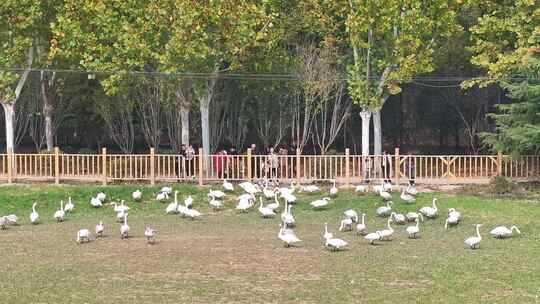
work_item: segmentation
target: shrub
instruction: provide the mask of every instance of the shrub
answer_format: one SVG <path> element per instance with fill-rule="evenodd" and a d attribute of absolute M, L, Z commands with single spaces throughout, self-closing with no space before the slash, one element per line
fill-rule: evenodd
<path fill-rule="evenodd" d="M 515 194 L 521 190 L 517 183 L 513 182 L 502 176 L 496 176 L 490 180 L 489 187 L 491 193 L 499 195 L 511 194 Z"/>

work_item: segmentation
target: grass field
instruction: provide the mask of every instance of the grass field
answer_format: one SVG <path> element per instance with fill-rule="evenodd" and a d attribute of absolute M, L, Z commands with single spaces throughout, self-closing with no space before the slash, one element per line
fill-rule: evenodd
<path fill-rule="evenodd" d="M 420 195 L 416 204 L 411 206 L 403 204 L 395 193 L 394 209 L 404 213 L 429 204 L 434 196 L 439 198 L 441 217 L 421 224 L 421 239 L 409 240 L 404 231 L 406 226 L 393 225 L 396 230 L 393 240 L 372 247 L 353 232 L 341 233 L 336 230 L 343 211 L 352 208 L 367 214 L 368 229 L 372 231 L 384 228 L 385 220 L 374 217 L 376 207 L 381 205 L 379 198 L 371 195 L 361 197 L 343 189 L 326 211 L 312 211 L 308 203 L 319 196 L 315 195 L 302 195 L 293 210 L 299 226 L 294 230 L 303 241 L 298 248 L 284 248 L 277 238 L 279 219 L 260 219 L 256 210 L 244 215 L 234 212 L 234 196 L 229 197 L 226 210 L 216 213 L 210 212 L 205 195 L 208 190 L 190 186 L 173 186 L 181 191 L 181 200 L 189 193 L 195 197 L 195 208 L 205 213 L 201 219 L 193 221 L 164 213 L 166 203 L 155 202 L 152 195 L 158 188 L 142 187 L 145 198 L 142 203 L 131 203 L 129 222 L 134 237 L 122 241 L 112 208 L 91 209 L 88 198 L 100 191 L 107 193 L 109 197 L 130 199 L 135 186 L 37 186 L 0 186 L 0 215 L 15 213 L 20 217 L 21 225 L 0 232 L 2 259 L 0 270 L 0 303 L 426 303 L 540 303 L 540 205 L 537 201 L 483 199 L 475 197 L 441 193 L 425 193 Z M 74 240 L 76 231 L 81 228 L 93 229 L 100 219 L 106 224 L 106 237 L 84 245 L 77 245 Z M 331 252 L 324 249 L 322 234 L 325 220 L 329 223 L 332 232 L 350 243 L 347 251 Z M 493 226 L 517 224 L 523 234 L 504 240 L 494 240 L 487 233 Z M 62 223 L 56 224 L 51 216 L 59 207 L 60 198 L 66 200 L 69 194 L 75 200 L 76 210 Z M 481 231 L 484 238 L 478 251 L 468 250 L 462 240 L 474 233 L 474 223 L 484 224 Z M 445 231 L 443 226 L 446 210 L 452 206 L 463 213 L 463 222 L 457 227 Z M 146 223 L 152 224 L 158 231 L 157 244 L 148 246 L 143 235 Z M 37 202 L 42 224 L 30 225 L 28 219 L 33 201 Z"/>

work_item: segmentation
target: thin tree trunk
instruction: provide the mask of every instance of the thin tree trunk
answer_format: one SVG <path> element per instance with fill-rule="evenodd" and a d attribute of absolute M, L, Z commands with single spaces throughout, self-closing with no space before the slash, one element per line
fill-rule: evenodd
<path fill-rule="evenodd" d="M 205 155 L 210 155 L 210 141 L 209 118 L 209 101 L 210 100 L 206 101 L 206 96 L 200 103 L 201 123 L 202 141 L 203 147 L 203 151 Z"/>
<path fill-rule="evenodd" d="M 180 106 L 181 126 L 182 130 L 181 131 L 181 142 L 184 146 L 188 146 L 189 144 L 190 133 L 189 132 L 189 124 L 190 108 L 185 106 L 183 103 Z"/>
<path fill-rule="evenodd" d="M 360 116 L 362 120 L 362 155 L 364 156 L 368 156 L 369 154 L 369 142 L 370 144 L 369 136 L 370 126 L 371 112 L 369 111 L 364 111 L 364 110 L 360 112 Z"/>
<path fill-rule="evenodd" d="M 14 124 L 15 118 L 14 120 L 15 112 L 14 105 L 15 104 L 2 102 L 1 104 L 2 104 L 4 111 L 5 116 L 6 138 L 6 145 L 7 151 L 11 151 L 14 152 Z"/>
<path fill-rule="evenodd" d="M 48 151 L 52 151 L 54 146 L 54 130 L 55 128 L 53 120 L 53 115 L 55 108 L 55 95 L 53 91 L 54 89 L 56 74 L 54 73 L 49 77 L 44 73 L 46 72 L 41 72 L 40 88 L 40 92 L 43 103 L 43 113 L 45 120 L 45 134 L 47 149 Z"/>
<path fill-rule="evenodd" d="M 374 155 L 381 155 L 382 153 L 382 130 L 381 113 L 381 109 L 379 108 L 372 111 L 373 116 L 374 138 Z"/>

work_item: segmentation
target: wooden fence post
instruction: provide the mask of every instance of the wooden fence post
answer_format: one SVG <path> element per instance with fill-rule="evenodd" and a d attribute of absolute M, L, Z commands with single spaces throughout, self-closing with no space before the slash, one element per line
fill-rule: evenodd
<path fill-rule="evenodd" d="M 503 172 L 502 168 L 503 162 L 503 155 L 501 151 L 499 151 L 497 155 L 497 172 L 498 176 L 502 176 L 502 172 Z"/>
<path fill-rule="evenodd" d="M 199 180 L 199 186 L 203 186 L 203 173 L 204 175 L 203 168 L 203 160 L 204 162 L 203 149 L 201 148 L 199 148 L 199 161 L 198 165 L 199 173 L 198 182 Z"/>
<path fill-rule="evenodd" d="M 55 172 L 55 184 L 57 185 L 59 184 L 59 180 L 60 168 L 59 163 L 60 159 L 59 154 L 59 149 L 58 147 L 54 147 L 54 154 Z"/>
<path fill-rule="evenodd" d="M 300 160 L 301 153 L 300 149 L 297 148 L 296 151 L 296 183 L 299 184 L 301 180 Z"/>
<path fill-rule="evenodd" d="M 107 152 L 105 147 L 103 148 L 102 149 L 102 157 L 101 155 L 102 161 L 102 185 L 107 185 L 107 173 L 106 156 Z"/>
<path fill-rule="evenodd" d="M 250 181 L 252 180 L 252 175 L 253 177 L 252 170 L 253 172 L 252 164 L 252 160 L 251 162 L 252 156 L 252 152 L 251 148 L 248 148 L 247 151 L 247 180 Z"/>
<path fill-rule="evenodd" d="M 12 149 L 7 148 L 7 161 L 8 169 L 7 167 L 8 180 L 8 184 L 11 184 L 13 180 L 13 153 Z"/>
<path fill-rule="evenodd" d="M 394 169 L 395 175 L 396 185 L 399 185 L 400 169 L 400 152 L 399 148 L 395 148 L 395 162 Z"/>
<path fill-rule="evenodd" d="M 150 177 L 151 185 L 155 185 L 155 149 L 156 148 L 152 147 L 150 149 Z"/>
<path fill-rule="evenodd" d="M 346 185 L 347 187 L 350 186 L 350 170 L 349 166 L 350 150 L 351 149 L 347 148 L 345 150 L 345 154 L 346 160 L 345 158 L 346 174 Z"/>

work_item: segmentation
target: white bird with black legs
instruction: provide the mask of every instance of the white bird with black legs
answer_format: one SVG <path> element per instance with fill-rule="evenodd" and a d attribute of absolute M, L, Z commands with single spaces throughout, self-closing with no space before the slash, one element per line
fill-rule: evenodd
<path fill-rule="evenodd" d="M 405 192 L 405 188 L 403 188 L 400 197 L 405 203 L 410 204 L 415 203 L 415 197 Z"/>
<path fill-rule="evenodd" d="M 331 197 L 332 196 L 336 196 L 338 195 L 338 191 L 339 191 L 337 187 L 336 186 L 336 180 L 333 180 L 333 185 L 330 189 L 329 192 Z"/>
<path fill-rule="evenodd" d="M 323 198 L 318 200 L 316 200 L 310 203 L 311 206 L 315 209 L 321 209 L 325 207 L 329 204 L 330 198 L 326 197 Z"/>
<path fill-rule="evenodd" d="M 91 206 L 95 208 L 99 208 L 102 207 L 102 201 L 100 200 L 96 197 L 92 197 L 90 201 Z"/>
<path fill-rule="evenodd" d="M 147 225 L 145 229 L 145 230 L 144 234 L 147 239 L 147 242 L 150 244 L 155 244 L 156 237 L 157 233 L 157 231 L 150 226 Z"/>
<path fill-rule="evenodd" d="M 380 233 L 382 237 L 383 240 L 391 240 L 391 236 L 393 235 L 394 231 L 395 230 L 391 227 L 390 223 L 394 222 L 393 221 L 390 217 L 387 222 L 387 229 L 384 229 L 380 231 Z"/>
<path fill-rule="evenodd" d="M 469 246 L 470 249 L 475 249 L 479 248 L 479 245 L 482 239 L 479 230 L 482 225 L 481 224 L 477 224 L 475 225 L 476 229 L 476 236 L 472 236 L 468 238 L 464 241 L 465 244 Z"/>
<path fill-rule="evenodd" d="M 292 230 L 289 230 L 288 233 L 285 233 L 285 229 L 284 225 L 281 224 L 279 225 L 280 229 L 278 233 L 278 238 L 284 243 L 285 247 L 290 247 L 295 245 L 297 243 L 302 241 L 296 236 Z"/>
<path fill-rule="evenodd" d="M 142 191 L 141 191 L 137 189 L 137 190 L 132 193 L 132 196 L 133 200 L 138 201 L 140 201 L 142 198 Z"/>
<path fill-rule="evenodd" d="M 413 212 L 409 212 L 405 214 L 405 216 L 408 222 L 413 222 L 417 219 L 419 219 L 423 222 L 424 221 L 423 216 L 421 213 Z"/>
<path fill-rule="evenodd" d="M 261 197 L 259 197 L 260 203 L 258 210 L 262 218 L 272 218 L 276 215 L 273 210 L 273 209 L 268 208 L 263 206 L 263 198 Z"/>
<path fill-rule="evenodd" d="M 396 224 L 404 224 L 406 221 L 406 219 L 405 215 L 401 214 L 402 213 L 391 212 L 390 216 Z"/>
<path fill-rule="evenodd" d="M 522 234 L 516 225 L 512 225 L 509 229 L 505 226 L 500 226 L 496 227 L 490 231 L 490 235 L 491 235 L 495 238 L 501 239 L 505 238 L 509 238 L 513 236 L 513 231 L 515 230 L 518 234 Z"/>
<path fill-rule="evenodd" d="M 234 191 L 234 187 L 232 183 L 228 182 L 225 178 L 222 185 L 225 191 L 230 191 L 230 192 Z"/>
<path fill-rule="evenodd" d="M 367 232 L 367 225 L 365 223 L 365 213 L 362 213 L 361 222 L 356 225 L 356 230 L 358 234 L 365 235 Z"/>
<path fill-rule="evenodd" d="M 64 211 L 67 213 L 73 212 L 75 207 L 74 203 L 72 201 L 71 197 L 68 197 L 68 201 L 64 207 Z"/>
<path fill-rule="evenodd" d="M 429 218 L 434 218 L 438 216 L 438 209 L 436 205 L 437 199 L 435 198 L 433 198 L 432 202 L 432 206 L 427 206 L 423 207 L 418 211 L 421 213 L 425 216 Z"/>
<path fill-rule="evenodd" d="M 167 195 L 167 196 L 171 194 L 173 190 L 172 191 L 172 187 L 168 186 L 165 186 L 161 188 L 160 192 L 168 194 Z"/>
<path fill-rule="evenodd" d="M 104 203 L 107 197 L 105 193 L 101 192 L 97 194 L 96 197 L 98 199 L 103 203 L 103 201 Z"/>
<path fill-rule="evenodd" d="M 380 240 L 382 240 L 382 236 L 380 232 L 381 231 L 377 231 L 373 233 L 370 233 L 364 236 L 364 239 L 368 241 L 371 245 L 375 245 L 375 241 Z"/>
<path fill-rule="evenodd" d="M 392 207 L 393 203 L 392 201 L 388 201 L 385 206 L 378 207 L 376 210 L 376 214 L 381 217 L 385 217 L 390 215 L 392 211 Z"/>
<path fill-rule="evenodd" d="M 406 228 L 406 232 L 408 233 L 409 238 L 414 238 L 415 240 L 418 236 L 419 232 L 419 220 L 417 219 L 415 220 L 416 224 L 416 225 L 409 226 Z"/>
<path fill-rule="evenodd" d="M 61 208 L 54 213 L 54 218 L 55 218 L 57 222 L 63 222 L 64 220 L 65 212 L 63 208 L 63 201 L 60 201 Z"/>
<path fill-rule="evenodd" d="M 217 199 L 223 199 L 226 195 L 223 191 L 217 190 L 213 190 L 211 188 L 207 196 L 214 197 Z"/>
<path fill-rule="evenodd" d="M 355 210 L 351 209 L 344 211 L 344 216 L 353 220 L 353 222 L 358 222 L 358 214 Z"/>
<path fill-rule="evenodd" d="M 158 193 L 157 194 L 155 200 L 158 201 L 163 201 L 168 199 L 169 198 L 169 194 L 165 192 L 160 192 Z"/>
<path fill-rule="evenodd" d="M 32 213 L 30 215 L 30 222 L 33 224 L 38 224 L 39 222 L 39 215 L 36 210 L 37 203 L 33 203 L 32 208 Z"/>
<path fill-rule="evenodd" d="M 79 244 L 81 244 L 85 242 L 90 242 L 91 240 L 91 234 L 89 229 L 81 229 L 77 232 L 76 241 Z"/>
<path fill-rule="evenodd" d="M 325 227 L 323 237 L 324 239 L 333 238 L 333 234 L 331 232 L 330 233 L 328 229 L 328 225 L 325 221 L 324 225 L 324 229 Z"/>
<path fill-rule="evenodd" d="M 121 239 L 127 238 L 129 237 L 130 227 L 128 224 L 128 216 L 127 212 L 124 216 L 124 221 L 120 228 Z"/>
<path fill-rule="evenodd" d="M 102 237 L 104 232 L 104 226 L 102 221 L 101 221 L 96 225 L 95 229 L 96 237 Z"/>
<path fill-rule="evenodd" d="M 352 219 L 350 218 L 346 218 L 342 220 L 341 219 L 340 228 L 339 226 L 339 231 L 352 231 L 353 227 L 353 223 L 354 223 Z"/>

